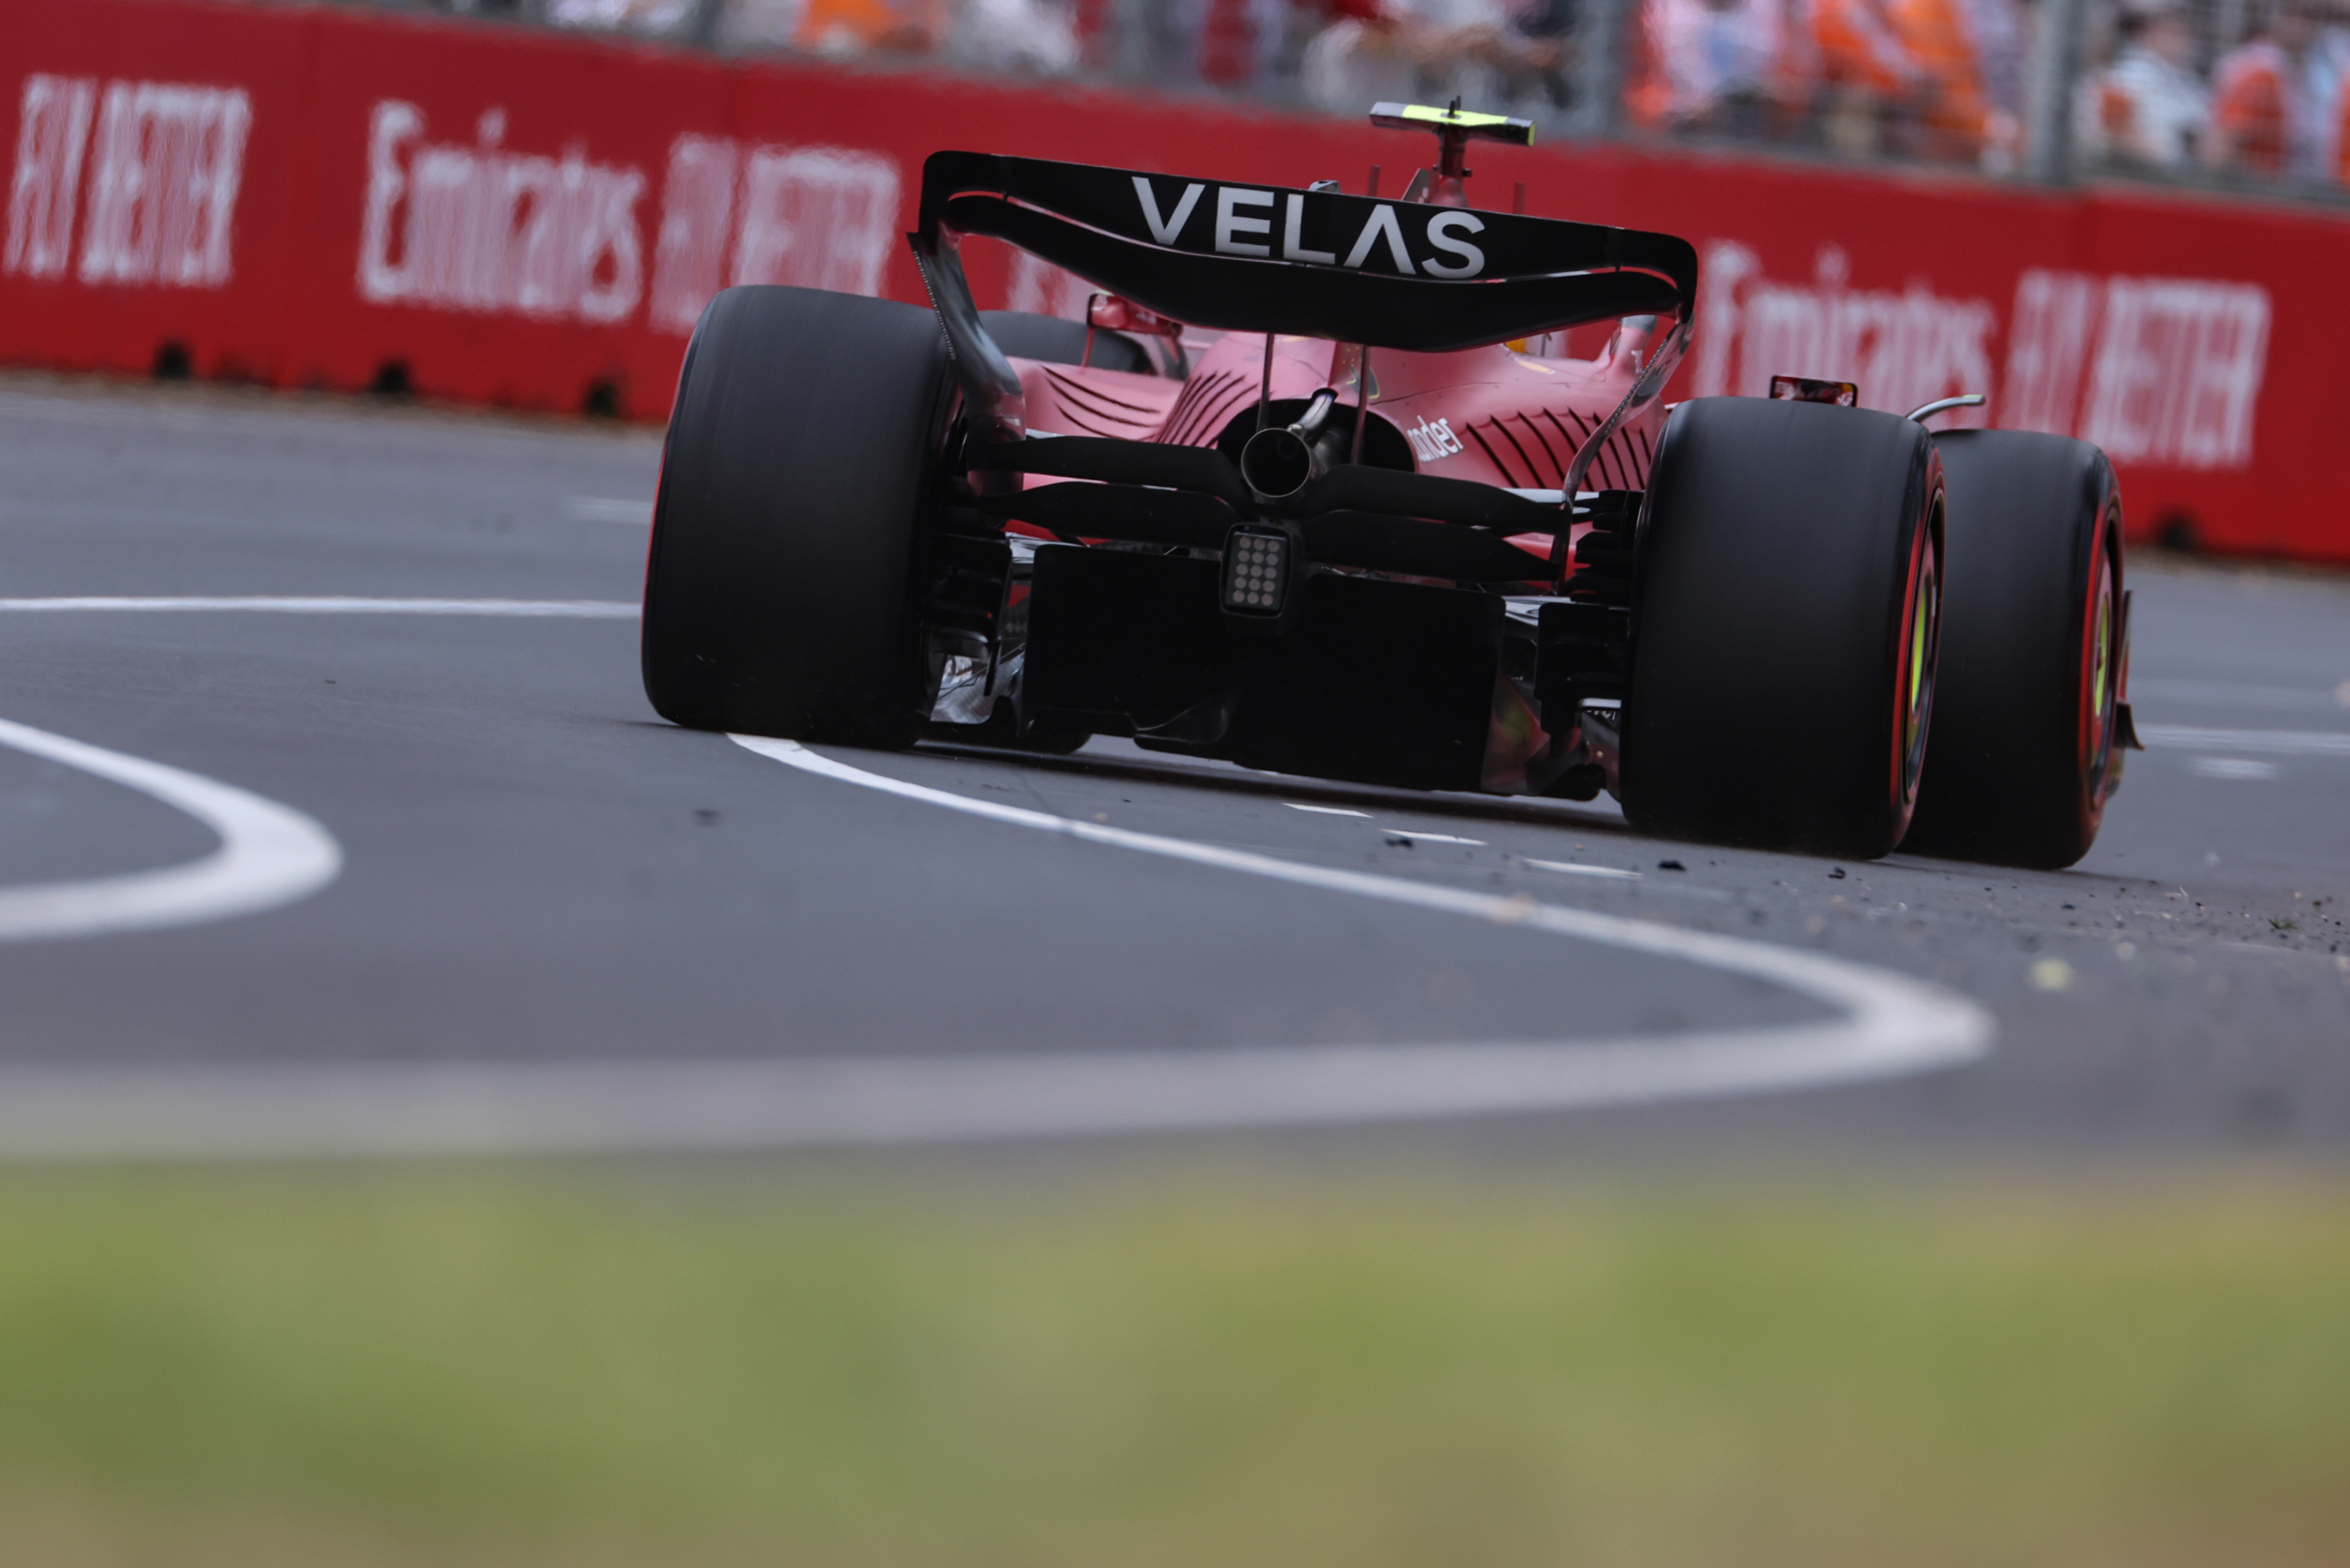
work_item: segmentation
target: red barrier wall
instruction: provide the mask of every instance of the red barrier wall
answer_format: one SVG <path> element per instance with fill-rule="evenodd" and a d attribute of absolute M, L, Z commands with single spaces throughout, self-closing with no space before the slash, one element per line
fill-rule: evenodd
<path fill-rule="evenodd" d="M 1377 161 L 1391 191 L 1428 152 L 1419 137 L 1130 95 L 713 59 L 578 38 L 347 11 L 164 0 L 80 0 L 22 15 L 0 39 L 0 90 L 16 94 L 13 179 L 0 252 L 0 361 L 143 373 L 180 351 L 197 374 L 351 389 L 389 383 L 467 402 L 663 416 L 692 315 L 725 282 L 774 280 L 920 298 L 905 244 L 923 156 L 946 145 L 1294 183 L 1336 176 L 1356 190 Z M 1760 391 L 1773 371 L 1856 379 L 1867 404 L 1899 409 L 1954 391 L 1991 391 L 1990 423 L 2074 432 L 2104 444 L 2120 466 L 2134 534 L 2186 525 L 2211 547 L 2350 562 L 2350 534 L 2324 431 L 2350 363 L 2350 222 L 2314 210 L 2102 188 L 2048 194 L 1951 176 L 1847 172 L 1773 161 L 1578 146 L 1480 151 L 1473 189 L 1496 206 L 1523 180 L 1533 212 L 1685 234 L 1705 256 L 1699 337 L 1679 392 Z M 983 303 L 1069 311 L 1082 287 L 1055 270 L 974 241 L 970 266 Z"/>

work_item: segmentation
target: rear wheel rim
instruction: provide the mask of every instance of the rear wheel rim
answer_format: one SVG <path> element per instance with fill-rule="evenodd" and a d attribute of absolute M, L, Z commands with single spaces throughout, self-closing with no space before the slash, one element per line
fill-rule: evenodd
<path fill-rule="evenodd" d="M 1897 667 L 1895 741 L 1897 805 L 1905 821 L 1916 803 L 1927 746 L 1938 658 L 1940 591 L 1937 532 L 1930 523 L 1919 531 L 1906 590 L 1902 638 Z M 1929 518 L 1939 516 L 1939 497 Z"/>
<path fill-rule="evenodd" d="M 2117 599 L 2111 550 L 2100 547 L 2085 635 L 2083 737 L 2084 780 L 2092 807 L 2102 800 L 2110 760 L 2117 686 L 2119 649 L 2116 645 Z"/>

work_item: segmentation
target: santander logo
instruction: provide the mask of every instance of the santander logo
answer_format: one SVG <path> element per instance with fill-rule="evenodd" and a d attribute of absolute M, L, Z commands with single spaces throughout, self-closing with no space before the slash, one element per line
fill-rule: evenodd
<path fill-rule="evenodd" d="M 1437 461 L 1461 452 L 1464 445 L 1450 428 L 1449 419 L 1440 419 L 1431 422 L 1422 416 L 1416 425 L 1403 431 L 1418 460 L 1423 462 Z"/>

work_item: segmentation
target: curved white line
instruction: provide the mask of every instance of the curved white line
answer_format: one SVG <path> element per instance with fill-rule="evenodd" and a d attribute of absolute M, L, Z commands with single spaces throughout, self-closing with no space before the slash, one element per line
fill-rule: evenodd
<path fill-rule="evenodd" d="M 56 762 L 144 793 L 194 817 L 220 837 L 220 846 L 207 856 L 174 867 L 104 877 L 0 888 L 0 940 L 17 941 L 91 936 L 177 926 L 255 913 L 307 897 L 334 880 L 343 861 L 334 837 L 311 816 L 244 790 L 173 767 L 104 749 L 16 722 L 0 720 L 0 744 Z"/>
<path fill-rule="evenodd" d="M 86 596 L 0 598 L 0 613 L 74 612 L 248 612 L 315 615 L 387 614 L 537 618 L 635 618 L 640 611 L 635 601 L 415 598 L 275 596 L 203 597 L 170 596 Z"/>
<path fill-rule="evenodd" d="M 859 770 L 785 742 L 735 736 L 745 748 L 812 774 L 1031 829 L 1323 889 L 1538 929 L 1753 976 L 1826 1002 L 1846 1015 L 1830 1023 L 1596 1040 L 1334 1047 L 1091 1051 L 592 1063 L 317 1064 L 93 1068 L 0 1067 L 0 1157 L 17 1158 L 425 1156 L 868 1145 L 1381 1121 L 1573 1108 L 1846 1084 L 1962 1064 L 1987 1050 L 1992 1021 L 1974 1003 L 1896 973 L 1753 941 L 1380 876 L 1317 867 L 978 801 Z"/>
<path fill-rule="evenodd" d="M 1031 1130 L 1215 1126 L 1409 1117 L 1573 1107 L 1810 1086 L 1911 1074 L 1961 1064 L 1986 1052 L 1994 1028 L 1990 1014 L 1970 1001 L 1891 971 L 1758 941 L 1400 878 L 1316 866 L 977 800 L 857 769 L 788 741 L 735 735 L 738 745 L 811 774 L 1019 826 L 1312 888 L 1532 929 L 1752 977 L 1815 999 L 1846 1014 L 1835 1022 L 1603 1040 L 1399 1046 L 1162 1052 L 1022 1064 L 1038 1076 L 1024 1111 Z M 1024 1109 L 982 1096 L 976 1104 L 939 1106 L 938 1137 L 1013 1130 Z"/>

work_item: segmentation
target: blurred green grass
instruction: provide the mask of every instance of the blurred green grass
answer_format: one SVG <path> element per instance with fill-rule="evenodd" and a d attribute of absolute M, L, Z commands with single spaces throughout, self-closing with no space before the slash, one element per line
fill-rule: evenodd
<path fill-rule="evenodd" d="M 0 1180 L 0 1561 L 14 1568 L 143 1564 L 808 1564 L 815 1568 L 1137 1568 L 1444 1564 L 2309 1564 L 2350 1563 L 2350 1183 L 2334 1175 L 1872 1181 L 1700 1179 L 1669 1186 L 1378 1168 L 1059 1172 L 1059 1179 L 816 1164 L 762 1172 L 595 1168 L 11 1175 Z"/>

